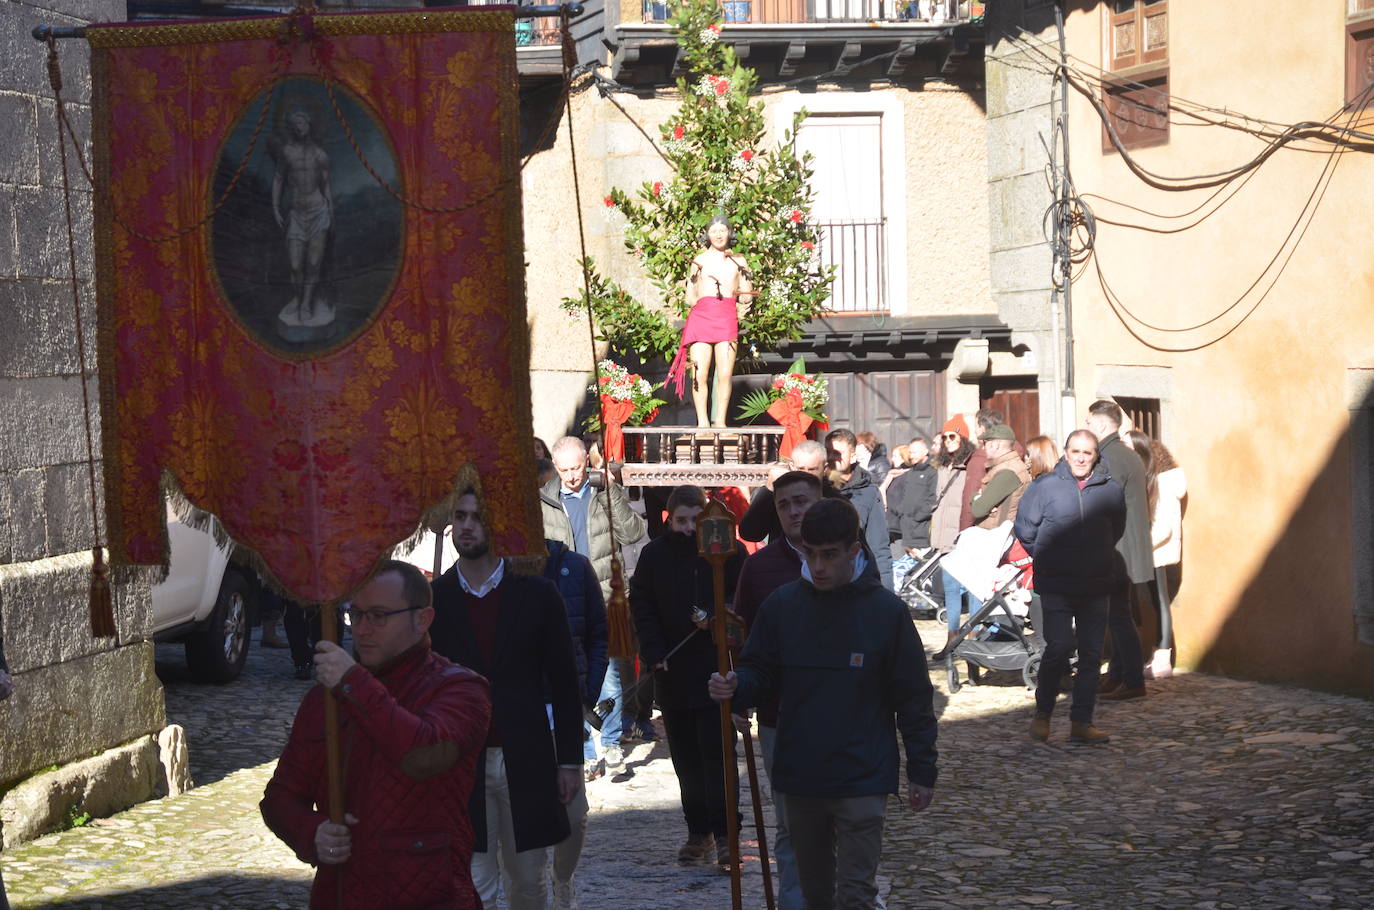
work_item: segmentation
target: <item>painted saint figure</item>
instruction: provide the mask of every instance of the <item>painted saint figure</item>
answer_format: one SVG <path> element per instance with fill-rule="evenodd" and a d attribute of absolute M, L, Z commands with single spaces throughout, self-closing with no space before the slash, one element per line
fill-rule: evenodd
<path fill-rule="evenodd" d="M 285 230 L 287 251 L 294 296 L 278 317 L 286 327 L 318 327 L 332 323 L 335 311 L 318 292 L 324 256 L 334 215 L 334 204 L 330 180 L 329 156 L 312 136 L 310 114 L 296 107 L 287 116 L 288 137 L 280 151 L 272 188 L 272 208 L 277 225 Z M 288 191 L 290 203 L 283 214 L 283 197 Z"/>
<path fill-rule="evenodd" d="M 698 426 L 724 427 L 738 345 L 738 302 L 748 307 L 754 296 L 745 259 L 732 251 L 734 235 L 724 214 L 711 219 L 702 240 L 706 250 L 694 258 L 685 286 L 687 299 L 696 301 L 687 318 L 680 347 L 669 372 L 668 381 L 682 398 L 687 359 L 692 365 L 692 396 Z M 708 425 L 708 400 L 711 388 L 706 381 L 714 359 L 715 368 L 713 416 Z"/>

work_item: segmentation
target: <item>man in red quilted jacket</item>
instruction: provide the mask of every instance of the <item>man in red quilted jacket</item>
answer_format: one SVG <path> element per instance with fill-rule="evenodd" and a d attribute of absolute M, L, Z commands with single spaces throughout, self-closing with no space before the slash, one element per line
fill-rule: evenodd
<path fill-rule="evenodd" d="M 417 568 L 399 561 L 387 561 L 353 597 L 349 611 L 356 653 L 352 655 L 327 640 L 318 643 L 314 663 L 319 684 L 307 694 L 296 716 L 289 740 L 259 807 L 266 823 L 303 861 L 318 866 L 309 907 L 408 910 L 481 910 L 470 872 L 474 839 L 467 808 L 491 712 L 488 681 L 432 652 L 428 632 L 434 614 L 429 583 Z M 331 824 L 325 759 L 324 690 L 332 689 L 339 703 L 345 824 Z"/>

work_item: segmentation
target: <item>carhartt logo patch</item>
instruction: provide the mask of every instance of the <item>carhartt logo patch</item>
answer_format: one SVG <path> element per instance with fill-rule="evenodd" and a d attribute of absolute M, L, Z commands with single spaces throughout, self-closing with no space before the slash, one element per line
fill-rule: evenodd
<path fill-rule="evenodd" d="M 851 667 L 862 667 L 864 664 L 864 653 L 856 652 L 850 655 L 849 663 Z"/>

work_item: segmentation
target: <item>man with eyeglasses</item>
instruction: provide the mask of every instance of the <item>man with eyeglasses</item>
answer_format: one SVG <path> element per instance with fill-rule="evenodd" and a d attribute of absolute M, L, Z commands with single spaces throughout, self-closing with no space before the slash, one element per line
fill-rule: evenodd
<path fill-rule="evenodd" d="M 305 862 L 319 867 L 309 901 L 312 908 L 427 908 L 439 906 L 476 910 L 481 907 L 470 873 L 474 837 L 467 810 L 491 710 L 487 681 L 432 652 L 428 632 L 434 617 L 429 583 L 418 569 L 404 562 L 387 561 L 353 597 L 349 609 L 355 648 L 353 655 L 327 640 L 317 644 L 314 665 L 319 684 L 305 696 L 260 807 L 265 824 Z M 325 766 L 324 687 L 333 691 L 338 701 L 342 733 L 344 824 L 332 824 Z"/>
<path fill-rule="evenodd" d="M 544 910 L 548 897 L 546 870 L 550 848 L 570 835 L 568 808 L 582 786 L 582 707 L 575 659 L 565 608 L 556 587 L 544 577 L 517 575 L 491 548 L 481 500 L 472 489 L 459 496 L 452 516 L 452 535 L 459 562 L 433 582 L 436 616 L 432 633 L 435 651 L 486 676 L 491 682 L 493 710 L 482 761 L 483 785 L 474 791 L 469 809 L 477 841 L 472 866 L 473 878 L 484 907 L 496 907 L 498 884 L 504 889 L 508 910 Z"/>

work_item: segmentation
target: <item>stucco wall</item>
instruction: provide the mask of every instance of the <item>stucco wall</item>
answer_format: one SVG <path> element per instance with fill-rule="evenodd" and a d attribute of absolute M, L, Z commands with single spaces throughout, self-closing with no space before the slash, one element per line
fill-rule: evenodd
<path fill-rule="evenodd" d="M 766 117 L 774 142 L 791 123 L 791 112 L 802 105 L 813 111 L 880 112 L 892 134 L 884 136 L 884 180 L 893 190 L 888 207 L 897 255 L 906 257 L 906 279 L 894 315 L 930 316 L 990 312 L 986 160 L 981 99 L 950 87 L 930 83 L 923 92 L 887 89 L 864 93 L 826 89 L 815 93 L 778 92 L 765 95 Z M 547 439 L 567 432 L 586 387 L 592 360 L 585 322 L 572 320 L 557 304 L 581 287 L 567 128 L 563 122 L 555 146 L 535 156 L 524 175 L 525 216 L 536 433 Z M 574 115 L 588 249 L 607 272 L 647 301 L 656 295 L 631 257 L 623 250 L 614 218 L 608 218 L 602 199 L 613 185 L 630 191 L 644 181 L 666 179 L 671 171 L 633 124 L 610 102 L 589 91 L 575 97 Z M 679 106 L 674 91 L 648 100 L 620 93 L 614 98 L 653 137 L 659 136 L 659 127 Z"/>
<path fill-rule="evenodd" d="M 6 51 L 0 70 L 0 293 L 6 326 L 0 334 L 0 515 L 0 619 L 6 654 L 16 681 L 14 696 L 0 705 L 0 786 L 37 768 L 84 757 L 160 729 L 164 724 L 162 691 L 153 670 L 147 585 L 124 585 L 116 588 L 117 639 L 93 640 L 89 630 L 88 606 L 92 531 L 81 392 L 62 205 L 60 161 L 43 45 L 28 37 L 33 26 L 123 19 L 126 5 L 118 0 L 36 0 L 0 5 L 0 44 Z M 69 112 L 83 138 L 90 121 L 88 60 L 84 41 L 64 41 L 60 47 Z M 85 318 L 92 320 L 90 191 L 73 163 L 72 176 Z M 87 321 L 90 366 L 94 368 L 94 321 Z M 93 404 L 99 406 L 94 374 L 88 381 Z"/>
<path fill-rule="evenodd" d="M 1175 612 L 1180 662 L 1209 669 L 1367 694 L 1374 693 L 1374 650 L 1357 640 L 1354 578 L 1371 572 L 1368 536 L 1352 538 L 1356 514 L 1370 510 L 1368 484 L 1356 502 L 1352 477 L 1370 473 L 1368 445 L 1358 448 L 1364 463 L 1352 463 L 1351 417 L 1371 403 L 1351 400 L 1350 370 L 1374 366 L 1374 272 L 1367 191 L 1374 169 L 1367 152 L 1343 155 L 1297 250 L 1279 271 L 1263 272 L 1298 219 L 1328 160 L 1324 155 L 1286 149 L 1275 155 L 1212 216 L 1194 229 L 1166 235 L 1099 224 L 1097 255 L 1109 285 L 1134 317 L 1114 314 L 1092 273 L 1074 289 L 1081 407 L 1101 393 L 1162 397 L 1149 389 L 1170 388 L 1163 414 L 1167 442 L 1188 475 L 1190 492 L 1184 527 L 1184 580 Z M 1246 16 L 1205 0 L 1170 2 L 1170 80 L 1173 96 L 1283 123 L 1324 118 L 1344 103 L 1344 4 L 1328 4 L 1325 15 L 1294 16 L 1292 4 L 1261 0 L 1247 6 Z M 1152 190 L 1127 172 L 1119 156 L 1101 152 L 1101 122 L 1077 95 L 1071 105 L 1074 175 L 1079 193 L 1096 193 L 1161 214 L 1182 213 L 1197 206 L 1211 191 L 1176 193 Z M 1263 142 L 1235 130 L 1186 124 L 1177 113 L 1168 144 L 1134 153 L 1141 165 L 1166 176 L 1223 171 L 1255 156 Z M 1091 63 L 1101 62 L 1101 9 L 1072 14 L 1068 26 L 1071 53 Z M 1164 221 L 1092 199 L 1097 213 L 1155 227 L 1176 226 L 1188 219 Z M 1278 274 L 1266 297 L 1245 289 L 1258 278 L 1261 293 Z"/>

